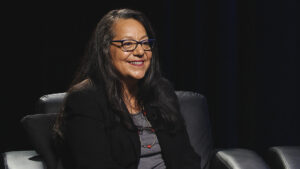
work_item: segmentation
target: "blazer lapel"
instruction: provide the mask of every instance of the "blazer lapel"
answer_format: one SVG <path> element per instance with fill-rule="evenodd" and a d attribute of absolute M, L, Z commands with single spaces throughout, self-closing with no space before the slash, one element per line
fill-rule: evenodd
<path fill-rule="evenodd" d="M 141 145 L 138 133 L 137 131 L 128 131 L 128 136 L 132 143 L 132 147 L 133 146 L 136 153 L 136 156 L 138 159 L 141 153 Z"/>
<path fill-rule="evenodd" d="M 141 146 L 140 139 L 139 137 L 137 128 L 135 126 L 134 130 L 127 130 L 128 136 L 131 141 L 134 148 L 137 159 L 138 159 L 141 153 Z M 129 115 L 129 111 L 128 111 L 126 106 L 124 102 L 122 102 L 122 105 L 123 107 L 127 112 Z M 133 125 L 133 121 L 131 121 L 132 123 Z"/>

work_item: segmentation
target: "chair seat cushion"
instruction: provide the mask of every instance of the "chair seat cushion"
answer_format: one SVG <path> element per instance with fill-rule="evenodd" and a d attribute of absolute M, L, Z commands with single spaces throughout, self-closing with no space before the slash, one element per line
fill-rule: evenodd
<path fill-rule="evenodd" d="M 37 153 L 34 151 L 9 151 L 11 152 L 7 152 L 3 153 L 4 160 L 4 164 L 5 168 L 10 169 L 45 169 L 45 166 L 42 160 L 37 157 L 39 157 Z"/>
<path fill-rule="evenodd" d="M 300 146 L 277 146 L 269 148 L 268 153 L 268 160 L 271 167 L 275 169 L 299 169 L 300 167 Z"/>

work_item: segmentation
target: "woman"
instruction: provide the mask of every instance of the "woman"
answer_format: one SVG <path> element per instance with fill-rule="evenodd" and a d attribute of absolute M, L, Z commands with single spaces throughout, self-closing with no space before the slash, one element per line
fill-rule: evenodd
<path fill-rule="evenodd" d="M 60 151 L 63 164 L 66 169 L 146 169 L 150 168 L 161 169 L 166 168 L 171 169 L 200 168 L 200 158 L 194 151 L 190 144 L 183 121 L 180 115 L 178 101 L 173 89 L 168 81 L 161 76 L 159 68 L 157 49 L 154 45 L 155 35 L 147 18 L 140 12 L 128 9 L 112 10 L 101 19 L 96 28 L 81 66 L 65 100 L 64 107 L 54 127 L 60 141 Z"/>

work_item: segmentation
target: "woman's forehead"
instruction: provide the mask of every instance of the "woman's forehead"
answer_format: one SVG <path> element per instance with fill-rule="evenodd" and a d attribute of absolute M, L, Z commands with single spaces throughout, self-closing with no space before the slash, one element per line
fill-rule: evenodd
<path fill-rule="evenodd" d="M 139 39 L 147 37 L 147 34 L 145 29 L 143 25 L 138 21 L 134 19 L 120 19 L 116 21 L 113 26 L 113 30 L 114 32 L 115 38 L 128 38 Z"/>

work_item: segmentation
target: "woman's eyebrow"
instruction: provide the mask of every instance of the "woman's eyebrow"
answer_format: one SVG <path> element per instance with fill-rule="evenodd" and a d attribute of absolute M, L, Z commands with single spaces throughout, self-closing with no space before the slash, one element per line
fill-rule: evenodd
<path fill-rule="evenodd" d="M 143 36 L 139 39 L 148 38 L 148 36 L 146 35 Z"/>
<path fill-rule="evenodd" d="M 135 40 L 132 36 L 125 36 L 121 39 L 124 39 Z M 148 38 L 148 35 L 145 35 L 140 38 L 141 39 Z"/>

